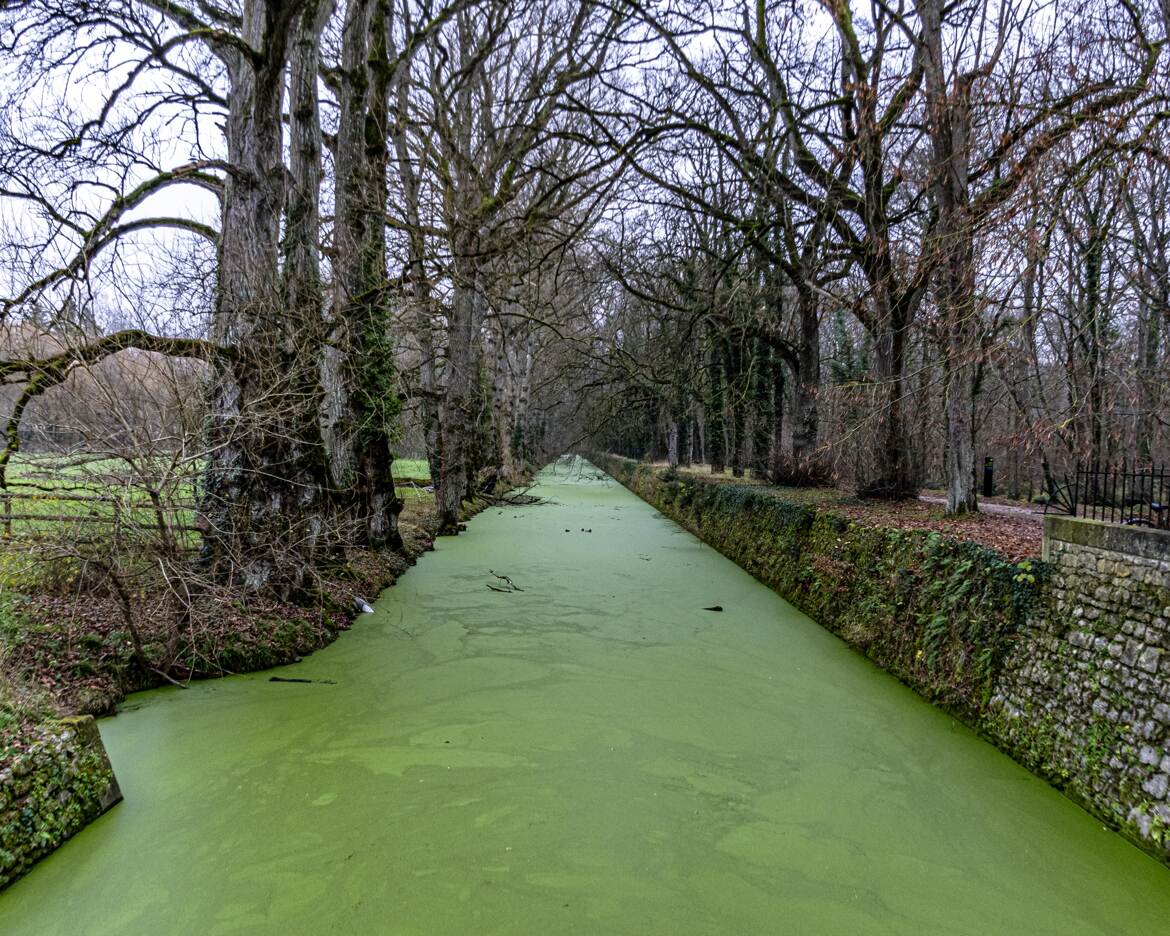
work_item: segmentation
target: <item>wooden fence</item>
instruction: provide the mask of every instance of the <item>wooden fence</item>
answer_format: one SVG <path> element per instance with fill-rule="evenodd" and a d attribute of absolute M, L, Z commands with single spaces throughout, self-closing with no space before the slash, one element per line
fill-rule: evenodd
<path fill-rule="evenodd" d="M 48 492 L 18 491 L 0 489 L 0 545 L 11 545 L 34 541 L 61 540 L 67 537 L 71 543 L 92 545 L 106 542 L 118 549 L 130 540 L 152 539 L 171 549 L 182 550 L 197 548 L 196 538 L 185 534 L 198 532 L 198 527 L 189 521 L 194 509 L 194 504 L 171 503 L 161 500 L 136 500 L 112 495 L 76 494 L 54 491 Z M 95 536 L 80 536 L 74 526 L 93 529 Z M 76 510 L 70 511 L 67 505 L 78 505 Z"/>

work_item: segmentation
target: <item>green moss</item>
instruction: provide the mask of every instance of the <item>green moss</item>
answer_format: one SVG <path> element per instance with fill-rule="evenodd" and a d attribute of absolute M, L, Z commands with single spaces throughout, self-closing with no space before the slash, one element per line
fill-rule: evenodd
<path fill-rule="evenodd" d="M 401 402 L 397 394 L 397 369 L 395 365 L 394 346 L 387 329 L 376 324 L 363 333 L 361 345 L 363 350 L 360 360 L 360 371 L 354 382 L 359 389 L 355 398 L 358 420 L 359 445 L 371 447 L 393 440 L 397 431 L 397 417 L 401 409 Z"/>
<path fill-rule="evenodd" d="M 120 798 L 110 765 L 93 719 L 87 716 L 54 720 L 24 730 L 11 744 L 4 761 L 7 769 L 0 774 L 0 889 L 13 881 L 46 853 L 54 849 Z"/>

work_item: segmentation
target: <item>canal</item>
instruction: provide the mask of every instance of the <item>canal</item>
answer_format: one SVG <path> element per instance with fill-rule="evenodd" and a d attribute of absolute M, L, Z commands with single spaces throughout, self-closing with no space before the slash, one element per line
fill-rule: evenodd
<path fill-rule="evenodd" d="M 746 934 L 1156 934 L 1170 931 L 1170 873 L 983 741 L 862 658 L 721 556 L 584 463 L 563 461 L 540 475 L 540 505 L 490 509 L 456 539 L 444 539 L 335 644 L 279 674 L 313 683 L 274 683 L 263 673 L 137 695 L 101 729 L 127 799 L 0 896 L 2 934 Z"/>

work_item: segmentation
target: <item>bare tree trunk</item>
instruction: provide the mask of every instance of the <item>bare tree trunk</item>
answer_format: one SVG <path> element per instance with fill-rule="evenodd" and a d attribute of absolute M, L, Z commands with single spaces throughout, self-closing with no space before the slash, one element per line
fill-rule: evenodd
<path fill-rule="evenodd" d="M 785 374 L 783 362 L 778 357 L 773 361 L 771 391 L 773 400 L 772 407 L 773 415 L 771 425 L 771 457 L 769 465 L 769 478 L 774 481 L 780 477 L 783 464 L 783 440 L 784 418 Z"/>
<path fill-rule="evenodd" d="M 750 384 L 752 407 L 751 459 L 750 468 L 755 479 L 767 479 L 771 462 L 772 422 L 774 417 L 772 394 L 772 366 L 771 351 L 763 341 L 754 341 L 750 377 Z"/>
<path fill-rule="evenodd" d="M 440 442 L 440 470 L 436 488 L 440 535 L 458 534 L 461 505 L 469 493 L 473 470 L 471 463 L 473 435 L 477 405 L 478 367 L 481 350 L 479 312 L 482 264 L 480 226 L 481 191 L 473 170 L 473 90 L 483 63 L 475 61 L 476 39 L 472 23 L 465 13 L 457 17 L 458 58 L 470 69 L 460 80 L 450 117 L 453 127 L 442 139 L 451 174 L 445 205 L 451 250 L 451 304 L 448 312 L 447 349 L 444 367 L 445 385 Z"/>
<path fill-rule="evenodd" d="M 394 488 L 390 445 L 399 408 L 390 324 L 384 215 L 387 196 L 388 93 L 392 77 L 389 59 L 389 0 L 351 0 L 344 23 L 336 159 L 335 281 L 338 330 L 334 340 L 344 352 L 346 435 L 340 443 L 351 448 L 354 470 L 353 503 L 356 516 L 355 542 L 371 548 L 400 548 L 397 518 L 402 506 Z"/>
<path fill-rule="evenodd" d="M 917 474 L 911 463 L 909 442 L 904 421 L 904 382 L 908 317 L 893 309 L 889 292 L 879 285 L 874 291 L 875 319 L 883 324 L 874 337 L 874 372 L 876 383 L 878 422 L 874 471 L 859 487 L 861 495 L 887 499 L 901 499 L 913 496 L 918 487 Z"/>
<path fill-rule="evenodd" d="M 731 457 L 730 464 L 733 477 L 740 478 L 745 477 L 745 453 L 746 439 L 744 406 L 740 394 L 736 392 L 731 404 L 731 415 L 729 449 Z"/>
<path fill-rule="evenodd" d="M 435 328 L 431 285 L 426 268 L 426 238 L 422 228 L 418 173 L 408 146 L 410 72 L 407 62 L 399 65 L 393 79 L 394 120 L 391 132 L 403 200 L 402 209 L 407 228 L 407 261 L 403 277 L 405 290 L 413 305 L 413 336 L 419 355 L 419 377 L 420 409 L 425 453 L 431 478 L 439 478 L 440 394 L 436 372 Z"/>
<path fill-rule="evenodd" d="M 667 461 L 670 468 L 677 468 L 679 464 L 680 429 L 678 419 L 672 411 L 667 417 Z"/>
<path fill-rule="evenodd" d="M 977 511 L 973 422 L 977 374 L 982 350 L 975 293 L 974 221 L 971 216 L 968 166 L 971 142 L 969 78 L 963 74 L 948 77 L 943 56 L 942 26 L 943 0 L 917 0 L 922 23 L 928 127 L 933 150 L 933 192 L 937 213 L 935 240 L 938 303 L 944 334 L 943 342 L 946 413 L 946 450 L 947 514 L 960 514 Z"/>
<path fill-rule="evenodd" d="M 1137 378 L 1138 388 L 1138 414 L 1136 423 L 1135 440 L 1138 457 L 1143 462 L 1151 462 L 1154 456 L 1154 426 L 1155 414 L 1162 411 L 1163 381 L 1158 378 L 1158 362 L 1162 324 L 1162 310 L 1158 309 L 1147 299 L 1141 303 L 1139 310 Z"/>
<path fill-rule="evenodd" d="M 322 171 L 321 133 L 317 87 L 320 59 L 318 48 L 321 33 L 333 9 L 332 0 L 313 0 L 298 19 L 292 38 L 289 62 L 289 145 L 289 185 L 286 193 L 285 226 L 283 249 L 286 305 L 300 317 L 301 328 L 311 321 L 320 322 L 324 303 L 318 248 L 320 229 L 319 206 Z"/>
<path fill-rule="evenodd" d="M 709 393 L 706 408 L 708 423 L 706 434 L 708 457 L 712 473 L 721 474 L 725 471 L 725 398 L 724 357 L 722 351 L 723 339 L 715 333 L 713 326 L 708 325 L 709 361 Z"/>
<path fill-rule="evenodd" d="M 474 391 L 478 379 L 476 346 L 479 342 L 476 315 L 478 277 L 476 267 L 477 239 L 473 233 L 465 231 L 457 235 L 455 241 L 456 253 L 452 260 L 455 281 L 453 288 L 448 330 L 448 348 L 445 367 L 446 388 L 440 450 L 441 469 L 436 490 L 441 534 L 458 533 L 461 504 L 468 492 L 470 481 L 469 451 L 476 407 Z"/>
<path fill-rule="evenodd" d="M 499 317 L 493 330 L 493 352 L 492 413 L 497 465 L 500 477 L 509 483 L 517 476 L 512 444 L 514 431 L 512 398 L 514 381 L 512 377 L 508 330 L 503 317 Z"/>
<path fill-rule="evenodd" d="M 514 401 L 513 423 L 518 429 L 518 437 L 519 445 L 516 454 L 523 462 L 528 462 L 532 459 L 530 415 L 531 383 L 535 358 L 535 350 L 534 337 L 530 328 L 525 324 L 523 345 L 519 352 L 521 360 L 516 368 L 517 377 Z"/>
<path fill-rule="evenodd" d="M 793 397 L 792 454 L 795 470 L 803 474 L 803 467 L 811 464 L 816 455 L 819 442 L 818 396 L 821 370 L 819 306 L 816 294 L 811 290 L 802 289 L 798 294 L 798 314 L 801 338 L 797 351 L 799 372 L 794 382 Z"/>
<path fill-rule="evenodd" d="M 954 322 L 947 339 L 946 357 L 944 361 L 947 439 L 946 446 L 947 514 L 957 515 L 977 511 L 975 480 L 976 471 L 973 429 L 974 391 L 976 363 L 970 359 L 973 353 L 969 324 L 962 320 L 959 309 L 951 309 L 950 313 Z"/>
<path fill-rule="evenodd" d="M 726 342 L 728 367 L 726 385 L 730 394 L 729 407 L 731 419 L 726 426 L 727 431 L 726 442 L 729 464 L 733 477 L 742 478 L 745 473 L 744 457 L 746 440 L 745 425 L 744 398 L 746 389 L 743 384 L 744 372 L 744 351 L 742 340 L 731 336 Z"/>
<path fill-rule="evenodd" d="M 203 556 L 213 574 L 252 590 L 293 598 L 311 587 L 323 526 L 326 487 L 319 426 L 315 347 L 312 337 L 298 333 L 295 318 L 282 308 L 285 291 L 278 269 L 282 209 L 285 205 L 285 169 L 282 158 L 283 75 L 292 25 L 301 5 L 248 0 L 242 10 L 242 37 L 253 49 L 264 50 L 253 59 L 237 54 L 231 58 L 229 111 L 226 123 L 228 157 L 234 169 L 226 178 L 222 208 L 218 290 L 213 333 L 217 343 L 239 349 L 234 357 L 217 359 L 210 388 L 209 445 L 210 456 L 199 513 L 204 535 Z"/>
<path fill-rule="evenodd" d="M 333 412 L 325 390 L 333 372 L 326 342 L 325 296 L 321 278 L 318 242 L 320 234 L 320 189 L 322 177 L 322 142 L 317 85 L 320 68 L 319 41 L 322 32 L 333 11 L 333 0 L 310 0 L 296 23 L 292 39 L 289 62 L 289 183 L 286 195 L 285 226 L 283 249 L 286 310 L 309 353 L 319 356 L 314 370 L 305 371 L 305 391 L 318 401 L 318 416 L 321 436 L 317 443 L 327 458 L 332 454 L 329 435 Z M 333 474 L 334 465 L 329 463 L 329 473 L 322 472 L 323 485 L 333 490 L 328 494 L 329 521 L 325 533 L 328 547 L 335 550 L 348 540 L 347 519 L 338 507 L 335 491 L 346 479 L 345 471 Z"/>
<path fill-rule="evenodd" d="M 700 407 L 695 420 L 695 427 L 694 432 L 696 437 L 697 455 L 698 464 L 708 464 L 706 442 L 706 413 L 705 408 Z"/>

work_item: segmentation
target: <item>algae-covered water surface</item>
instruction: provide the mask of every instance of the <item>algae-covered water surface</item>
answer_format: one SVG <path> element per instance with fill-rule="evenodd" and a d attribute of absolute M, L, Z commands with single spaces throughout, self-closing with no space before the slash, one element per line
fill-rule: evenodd
<path fill-rule="evenodd" d="M 587 465 L 563 461 L 539 476 L 540 505 L 490 510 L 423 560 L 337 643 L 279 674 L 312 683 L 273 683 L 265 673 L 138 695 L 101 728 L 127 799 L 0 897 L 2 934 L 552 934 L 1156 934 L 1170 931 L 1170 873 L 1018 766 L 860 657 L 726 560 Z"/>

